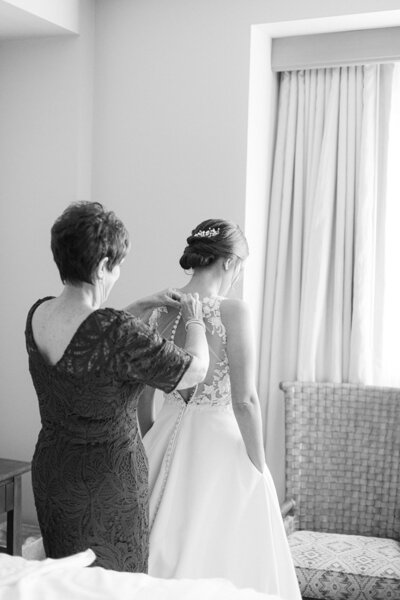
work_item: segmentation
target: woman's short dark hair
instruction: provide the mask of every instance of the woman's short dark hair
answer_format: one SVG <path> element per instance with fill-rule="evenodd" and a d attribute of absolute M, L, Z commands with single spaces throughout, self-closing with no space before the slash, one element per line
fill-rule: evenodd
<path fill-rule="evenodd" d="M 74 284 L 85 282 L 92 283 L 95 270 L 101 260 L 107 256 L 107 269 L 110 271 L 123 260 L 129 249 L 129 235 L 124 225 L 112 211 L 108 211 L 98 202 L 85 202 L 74 202 L 66 208 L 62 214 L 55 222 L 51 230 L 51 249 L 62 281 Z"/>
<path fill-rule="evenodd" d="M 219 219 L 209 219 L 202 222 L 195 228 L 187 239 L 187 245 L 179 262 L 183 269 L 194 269 L 200 267 L 205 267 L 212 264 L 219 258 L 236 256 L 243 260 L 247 259 L 248 253 L 248 246 L 247 241 L 239 226 L 230 221 Z"/>

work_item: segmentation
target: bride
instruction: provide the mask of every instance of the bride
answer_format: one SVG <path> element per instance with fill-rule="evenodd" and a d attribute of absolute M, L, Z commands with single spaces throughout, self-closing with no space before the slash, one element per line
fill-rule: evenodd
<path fill-rule="evenodd" d="M 297 600 L 301 598 L 272 478 L 265 464 L 260 407 L 255 385 L 255 359 L 248 308 L 243 301 L 224 297 L 237 279 L 248 254 L 247 242 L 239 227 L 229 221 L 210 219 L 199 224 L 188 238 L 180 264 L 184 270 L 192 269 L 193 273 L 189 283 L 177 292 L 198 294 L 203 306 L 204 324 L 198 321 L 199 328 L 205 325 L 210 357 L 210 366 L 205 380 L 196 387 L 166 394 L 163 407 L 154 421 L 154 389 L 146 388 L 138 406 L 138 417 L 149 462 L 150 516 L 150 541 L 149 574 L 156 577 L 173 578 L 226 578 L 241 588 L 250 587 L 265 593 L 275 594 L 284 600 Z M 183 347 L 185 339 L 185 326 L 177 309 L 161 307 L 144 316 L 165 337 Z"/>

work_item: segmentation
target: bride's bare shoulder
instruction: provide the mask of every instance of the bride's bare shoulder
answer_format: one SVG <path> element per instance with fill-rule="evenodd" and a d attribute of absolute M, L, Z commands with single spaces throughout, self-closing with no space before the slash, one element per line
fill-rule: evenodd
<path fill-rule="evenodd" d="M 233 325 L 238 325 L 244 321 L 248 321 L 250 313 L 249 306 L 244 300 L 233 298 L 226 298 L 221 301 L 220 307 L 221 317 L 226 325 L 226 326 Z"/>

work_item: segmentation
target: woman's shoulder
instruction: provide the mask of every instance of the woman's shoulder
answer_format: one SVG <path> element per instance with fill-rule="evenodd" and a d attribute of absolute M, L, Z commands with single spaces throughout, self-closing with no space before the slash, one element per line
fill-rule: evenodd
<path fill-rule="evenodd" d="M 130 334 L 134 333 L 148 335 L 151 333 L 149 326 L 145 323 L 141 317 L 134 315 L 126 310 L 107 307 L 105 308 L 101 308 L 95 311 L 95 317 L 98 322 L 100 322 L 103 328 L 107 328 L 110 334 L 116 333 L 119 338 L 123 334 Z"/>
<path fill-rule="evenodd" d="M 122 309 L 117 309 L 110 307 L 103 307 L 98 309 L 92 313 L 96 320 L 100 321 L 103 325 L 107 325 L 117 327 L 126 325 L 128 326 L 132 326 L 141 320 L 139 319 L 127 311 Z"/>
<path fill-rule="evenodd" d="M 40 298 L 34 302 L 31 306 L 28 311 L 28 315 L 32 315 L 39 306 L 48 301 L 53 300 L 54 300 L 55 296 L 46 296 L 42 298 Z"/>
<path fill-rule="evenodd" d="M 243 300 L 235 298 L 227 298 L 222 301 L 220 308 L 221 318 L 226 328 L 228 339 L 239 341 L 251 330 L 251 317 L 249 305 Z"/>
<path fill-rule="evenodd" d="M 250 311 L 249 306 L 244 300 L 237 298 L 222 298 L 220 304 L 220 308 L 221 314 L 225 319 L 232 320 L 248 316 Z"/>
<path fill-rule="evenodd" d="M 52 296 L 46 296 L 35 301 L 29 309 L 27 315 L 26 324 L 26 328 L 29 329 L 31 328 L 32 319 L 33 315 L 39 307 L 40 307 L 46 302 L 54 299 L 56 297 Z"/>

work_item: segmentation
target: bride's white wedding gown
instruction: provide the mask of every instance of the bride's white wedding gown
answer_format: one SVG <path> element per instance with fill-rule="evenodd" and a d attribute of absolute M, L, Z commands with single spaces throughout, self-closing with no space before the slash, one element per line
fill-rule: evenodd
<path fill-rule="evenodd" d="M 156 577 L 175 578 L 226 578 L 240 588 L 250 587 L 286 600 L 301 600 L 301 598 L 272 478 L 266 466 L 262 475 L 250 461 L 233 412 L 230 389 L 229 365 L 226 350 L 226 332 L 220 316 L 220 296 L 203 300 L 203 311 L 210 351 L 210 367 L 205 381 L 199 385 L 187 404 L 178 390 L 168 394 L 154 424 L 143 439 L 149 462 L 150 506 L 150 543 L 149 574 Z M 176 312 L 158 309 L 153 312 L 150 321 L 167 338 L 173 339 L 177 328 Z"/>

